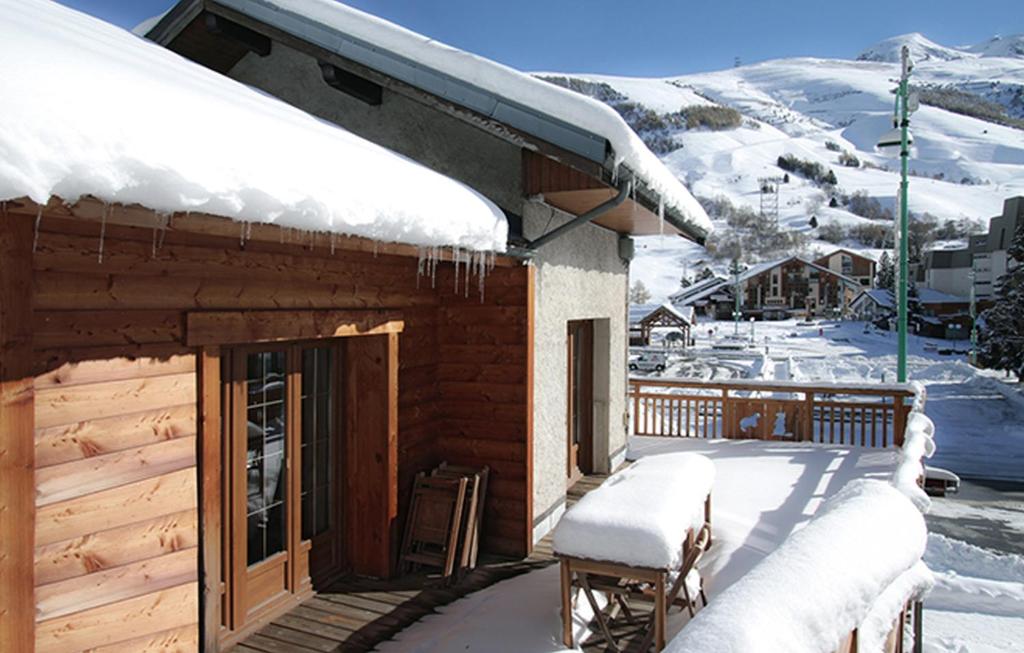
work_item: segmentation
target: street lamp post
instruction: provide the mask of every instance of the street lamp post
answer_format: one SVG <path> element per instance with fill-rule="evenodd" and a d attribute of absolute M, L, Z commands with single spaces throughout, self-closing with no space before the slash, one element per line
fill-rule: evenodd
<path fill-rule="evenodd" d="M 897 330 L 898 340 L 897 363 L 897 382 L 907 381 L 908 286 L 909 272 L 908 206 L 907 202 L 908 188 L 908 168 L 909 150 L 912 140 L 909 131 L 909 114 L 916 110 L 917 98 L 909 93 L 909 77 L 913 67 L 909 57 L 909 47 L 903 46 L 901 53 L 901 73 L 894 106 L 894 130 L 885 135 L 878 143 L 878 147 L 899 146 L 901 165 L 901 178 L 898 197 L 899 212 L 898 247 L 897 310 Z"/>
<path fill-rule="evenodd" d="M 907 381 L 908 282 L 909 241 L 908 236 L 908 181 L 909 137 L 908 133 L 909 121 L 908 93 L 909 77 L 912 66 L 909 59 L 909 47 L 903 46 L 901 54 L 901 74 L 899 90 L 901 146 L 900 152 L 901 166 L 900 201 L 900 250 L 899 254 L 900 282 L 898 290 L 898 312 L 899 328 L 897 381 L 902 383 Z"/>
<path fill-rule="evenodd" d="M 739 275 L 741 271 L 740 265 L 738 259 L 734 259 L 730 270 L 734 276 L 734 286 L 733 290 L 734 298 L 734 310 L 733 314 L 734 320 L 734 336 L 739 338 L 739 323 L 741 316 L 741 300 Z"/>

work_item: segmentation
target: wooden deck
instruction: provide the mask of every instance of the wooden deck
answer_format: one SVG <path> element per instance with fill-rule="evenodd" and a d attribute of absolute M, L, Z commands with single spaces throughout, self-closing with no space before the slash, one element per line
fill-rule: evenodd
<path fill-rule="evenodd" d="M 391 638 L 423 617 L 464 596 L 509 578 L 555 564 L 550 535 L 542 540 L 528 558 L 517 560 L 485 557 L 476 569 L 458 583 L 446 587 L 436 576 L 410 576 L 384 581 L 362 578 L 345 579 L 279 618 L 231 649 L 237 653 L 301 653 L 364 652 Z M 569 506 L 603 482 L 607 475 L 590 475 L 577 482 L 568 492 Z"/>

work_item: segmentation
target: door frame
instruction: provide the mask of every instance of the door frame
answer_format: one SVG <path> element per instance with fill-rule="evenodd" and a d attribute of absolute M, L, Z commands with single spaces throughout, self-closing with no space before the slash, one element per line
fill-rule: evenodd
<path fill-rule="evenodd" d="M 572 320 L 567 322 L 567 431 L 566 435 L 567 457 L 566 471 L 568 487 L 587 474 L 593 473 L 594 439 L 594 320 Z M 578 376 L 575 367 L 575 356 L 581 354 L 580 369 Z M 575 418 L 578 414 L 579 443 L 574 442 L 574 430 L 578 427 Z M 578 395 L 582 395 L 583 401 L 577 401 Z"/>
<path fill-rule="evenodd" d="M 320 310 L 280 311 L 254 310 L 189 312 L 186 317 L 186 343 L 197 350 L 197 427 L 199 431 L 199 453 L 200 571 L 200 635 L 203 651 L 218 651 L 237 643 L 273 618 L 294 606 L 295 602 L 286 600 L 277 610 L 268 610 L 264 618 L 233 630 L 224 626 L 233 610 L 225 581 L 224 551 L 229 541 L 224 532 L 223 507 L 230 494 L 225 492 L 223 468 L 225 423 L 222 371 L 225 349 L 232 345 L 267 345 L 285 340 L 306 341 L 339 338 L 360 340 L 364 337 L 382 336 L 386 373 L 382 376 L 387 385 L 384 425 L 389 429 L 380 435 L 393 445 L 397 439 L 397 390 L 398 336 L 405 328 L 401 311 L 361 310 Z M 386 457 L 385 464 L 391 474 L 380 499 L 384 503 L 397 505 L 397 455 Z M 346 388 L 358 375 L 348 372 L 341 386 Z M 352 428 L 352 415 L 346 415 L 345 424 Z M 360 420 L 355 426 L 362 428 L 366 420 Z M 350 401 L 351 391 L 349 387 L 345 401 Z"/>

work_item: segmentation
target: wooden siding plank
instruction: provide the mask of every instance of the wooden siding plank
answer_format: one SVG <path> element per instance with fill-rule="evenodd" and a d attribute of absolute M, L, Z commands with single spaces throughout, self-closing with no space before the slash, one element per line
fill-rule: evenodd
<path fill-rule="evenodd" d="M 194 403 L 102 419 L 84 420 L 80 422 L 36 430 L 36 451 L 37 469 L 113 453 L 195 435 L 196 431 L 196 407 Z"/>
<path fill-rule="evenodd" d="M 209 311 L 187 314 L 187 344 L 193 347 L 211 345 L 249 344 L 249 343 L 376 335 L 401 332 L 404 327 L 402 313 L 395 311 Z"/>
<path fill-rule="evenodd" d="M 197 548 L 193 547 L 158 557 L 70 579 L 36 587 L 36 600 L 37 622 L 65 616 L 70 614 L 144 595 L 197 580 Z"/>
<path fill-rule="evenodd" d="M 85 649 L 124 642 L 124 636 L 147 632 L 156 633 L 196 624 L 198 605 L 198 591 L 196 583 L 188 583 L 180 586 L 38 623 L 36 630 L 36 644 L 39 651 L 47 653 L 73 653 Z"/>
<path fill-rule="evenodd" d="M 35 341 L 34 346 L 39 349 L 84 346 L 102 346 L 177 343 L 182 341 L 184 332 L 181 313 L 177 311 L 133 310 L 117 311 L 37 311 L 34 316 Z"/>
<path fill-rule="evenodd" d="M 184 404 L 196 401 L 195 373 L 173 375 L 116 381 L 60 388 L 49 388 L 36 393 L 36 427 L 41 428 L 76 423 L 88 419 L 97 419 Z"/>
<path fill-rule="evenodd" d="M 117 643 L 88 649 L 85 653 L 195 653 L 199 648 L 199 634 L 197 625 L 189 625 Z"/>
<path fill-rule="evenodd" d="M 75 538 L 37 547 L 35 553 L 35 578 L 37 584 L 52 583 L 157 557 L 196 546 L 199 539 L 197 512 L 194 508 L 111 529 L 83 535 Z"/>
<path fill-rule="evenodd" d="M 0 642 L 11 650 L 28 653 L 33 652 L 33 580 L 32 575 L 33 533 L 30 527 L 34 519 L 34 425 L 32 359 L 32 341 L 33 286 L 31 276 L 33 225 L 29 218 L 12 216 L 0 210 L 0 588 Z"/>
<path fill-rule="evenodd" d="M 177 438 L 131 450 L 108 454 L 39 469 L 36 473 L 36 496 L 37 506 L 44 506 L 127 484 L 133 482 L 196 466 L 196 437 Z"/>
<path fill-rule="evenodd" d="M 108 358 L 101 356 L 91 360 L 65 363 L 38 375 L 35 381 L 36 388 L 66 387 L 76 385 L 186 373 L 195 371 L 196 365 L 195 355 L 175 353 L 165 354 L 162 348 L 152 347 L 152 355 L 129 358 Z M 85 348 L 95 347 L 90 342 Z M 42 355 L 37 355 L 37 362 L 42 359 Z M 37 342 L 36 350 L 40 349 Z"/>
<path fill-rule="evenodd" d="M 194 469 L 186 469 L 88 495 L 69 501 L 52 504 L 38 509 L 35 529 L 37 545 L 41 546 L 120 526 L 190 509 L 197 505 L 196 488 L 196 473 Z"/>

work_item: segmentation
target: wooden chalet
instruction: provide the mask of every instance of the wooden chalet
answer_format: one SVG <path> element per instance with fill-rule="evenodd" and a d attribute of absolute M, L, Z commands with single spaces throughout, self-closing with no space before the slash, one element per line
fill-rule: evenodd
<path fill-rule="evenodd" d="M 816 259 L 812 262 L 836 273 L 856 280 L 864 287 L 869 289 L 874 288 L 877 265 L 875 259 L 860 253 L 844 248 L 840 248 Z"/>
<path fill-rule="evenodd" d="M 489 272 L 436 249 L 427 261 L 422 247 L 267 223 L 267 216 L 224 215 L 91 198 L 8 196 L 0 209 L 0 639 L 6 651 L 50 653 L 227 649 L 344 574 L 386 578 L 394 573 L 400 534 L 414 477 L 442 462 L 491 470 L 479 544 L 482 554 L 525 557 L 564 508 L 569 486 L 584 474 L 606 472 L 625 456 L 627 236 L 656 231 L 660 197 L 638 172 L 624 169 L 616 187 L 604 162 L 615 154 L 601 138 L 599 164 L 489 118 L 486 138 L 468 137 L 439 152 L 499 163 L 471 186 L 505 210 L 517 256 L 494 255 Z M 220 38 L 202 52 L 218 58 L 217 71 L 283 36 L 228 21 L 237 14 L 210 3 L 184 21 L 184 43 Z M 183 75 L 195 67 L 166 52 L 56 5 L 26 0 L 26 17 L 54 21 L 41 34 L 81 19 L 66 37 L 102 29 L 99 49 L 125 47 L 121 63 L 139 59 L 156 80 L 164 63 Z M 700 240 L 704 217 L 666 208 L 671 230 Z M 249 90 L 205 71 L 198 88 L 218 88 L 222 99 Z M 280 148 L 267 161 L 308 155 Z M 459 125 L 477 130 L 471 113 L 460 110 Z M 202 141 L 190 147 L 211 152 L 226 145 Z M 548 203 L 527 200 L 535 192 L 551 193 Z M 365 104 L 376 92 L 358 81 Z M 182 113 L 185 127 L 204 118 Z M 553 222 L 558 234 L 537 229 Z M 331 54 L 331 66 L 349 65 Z"/>

